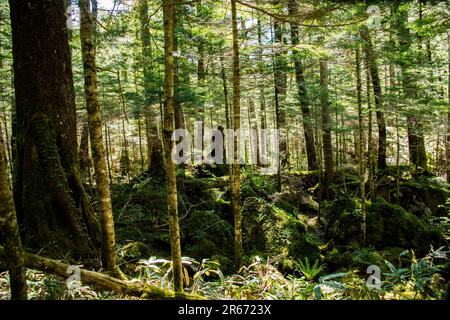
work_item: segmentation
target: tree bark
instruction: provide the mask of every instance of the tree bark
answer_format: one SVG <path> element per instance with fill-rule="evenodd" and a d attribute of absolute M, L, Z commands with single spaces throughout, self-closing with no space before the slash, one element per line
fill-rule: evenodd
<path fill-rule="evenodd" d="M 174 30 L 175 8 L 174 0 L 164 0 L 163 4 L 164 22 L 164 51 L 165 73 L 165 93 L 164 116 L 164 126 L 163 135 L 166 170 L 168 193 L 168 214 L 170 234 L 171 250 L 173 266 L 173 276 L 174 290 L 180 293 L 183 289 L 180 236 L 178 212 L 177 189 L 175 166 L 173 162 L 172 153 L 174 146 L 174 142 L 171 138 L 174 127 L 174 59 L 173 55 L 174 49 Z"/>
<path fill-rule="evenodd" d="M 80 34 L 84 75 L 84 89 L 88 116 L 89 132 L 96 179 L 96 191 L 98 200 L 101 219 L 102 235 L 102 259 L 103 267 L 109 272 L 115 275 L 119 275 L 116 263 L 115 246 L 115 234 L 111 200 L 106 162 L 105 161 L 105 148 L 103 142 L 101 116 L 100 106 L 98 98 L 98 87 L 96 65 L 96 53 L 92 31 L 93 33 L 92 17 L 89 8 L 89 0 L 79 0 L 80 11 L 81 15 Z"/>
<path fill-rule="evenodd" d="M 243 247 L 242 246 L 242 222 L 240 196 L 240 168 L 238 150 L 238 143 L 240 143 L 239 138 L 234 138 L 234 151 L 232 168 L 231 187 L 231 191 L 232 211 L 234 219 L 234 239 L 235 267 L 238 271 L 242 264 Z M 233 71 L 233 128 L 236 133 L 240 128 L 240 69 L 238 35 L 237 20 L 236 0 L 231 0 L 232 30 Z"/>
<path fill-rule="evenodd" d="M 75 98 L 64 5 L 63 1 L 40 2 L 18 1 L 10 1 L 15 83 L 16 110 L 14 131 L 16 143 L 14 199 L 19 223 L 24 226 L 23 239 L 27 246 L 41 248 L 51 242 L 58 243 L 58 249 L 84 257 L 96 254 L 94 249 L 100 233 L 99 225 L 81 182 L 77 151 Z"/>
<path fill-rule="evenodd" d="M 2 134 L 1 125 L 0 126 L 0 230 L 5 246 L 5 261 L 7 265 L 9 273 L 11 293 L 11 299 L 27 300 L 27 288 L 22 245 L 19 233 L 19 229 L 17 221 L 11 189 L 9 174 L 7 170 L 7 164 L 5 154 L 5 147 Z"/>

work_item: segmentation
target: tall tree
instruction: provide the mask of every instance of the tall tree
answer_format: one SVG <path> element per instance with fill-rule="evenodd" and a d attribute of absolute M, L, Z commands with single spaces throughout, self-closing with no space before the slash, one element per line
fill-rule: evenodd
<path fill-rule="evenodd" d="M 333 179 L 334 172 L 333 171 L 333 154 L 332 150 L 331 129 L 332 125 L 330 115 L 331 112 L 330 107 L 328 87 L 328 70 L 327 61 L 321 58 L 320 63 L 320 75 L 321 97 L 322 121 L 322 133 L 323 153 L 325 168 L 323 179 L 322 192 L 322 199 L 328 198 L 330 194 L 330 185 Z"/>
<path fill-rule="evenodd" d="M 370 35 L 369 30 L 366 26 L 362 26 L 360 30 L 361 37 L 364 41 L 364 48 L 365 56 L 370 73 L 372 82 L 372 86 L 374 95 L 376 111 L 376 115 L 378 128 L 378 161 L 377 163 L 378 169 L 384 169 L 386 166 L 387 133 L 383 107 L 382 102 L 382 95 L 381 86 L 377 63 Z"/>
<path fill-rule="evenodd" d="M 14 199 L 19 222 L 24 226 L 23 239 L 25 244 L 39 248 L 53 241 L 65 252 L 72 252 L 83 257 L 97 254 L 95 249 L 101 233 L 100 228 L 81 181 L 77 152 L 75 99 L 64 4 L 63 1 L 29 2 L 29 1 L 10 1 L 15 83 L 16 110 L 14 131 L 16 144 L 15 153 Z"/>
<path fill-rule="evenodd" d="M 242 246 L 242 221 L 240 197 L 240 168 L 238 150 L 239 137 L 234 137 L 233 141 L 234 147 L 231 182 L 231 193 L 232 211 L 234 219 L 234 239 L 235 261 L 236 270 L 240 268 L 242 264 L 243 247 Z M 231 0 L 232 32 L 233 72 L 233 127 L 235 134 L 239 132 L 240 126 L 240 72 L 239 49 L 238 36 L 237 19 L 236 0 Z"/>
<path fill-rule="evenodd" d="M 416 168 L 420 167 L 426 169 L 427 167 L 427 160 L 426 153 L 423 130 L 423 125 L 420 113 L 413 107 L 418 96 L 418 92 L 417 81 L 413 69 L 418 61 L 415 56 L 411 47 L 414 40 L 412 34 L 407 26 L 408 14 L 408 4 L 399 4 L 399 1 L 395 1 L 393 6 L 394 20 L 394 29 L 397 34 L 397 47 L 398 61 L 401 71 L 401 79 L 404 98 L 407 102 L 409 106 L 406 116 L 407 120 L 408 142 L 410 162 L 416 166 Z"/>
<path fill-rule="evenodd" d="M 168 194 L 167 198 L 168 202 L 168 215 L 170 234 L 170 238 L 173 267 L 173 276 L 174 290 L 180 293 L 183 289 L 181 251 L 179 224 L 177 193 L 176 172 L 172 156 L 172 152 L 174 148 L 174 142 L 171 137 L 174 130 L 174 123 L 175 119 L 174 112 L 174 32 L 175 6 L 175 0 L 164 0 L 163 4 L 164 24 L 164 53 L 165 75 L 165 93 L 164 116 L 164 125 L 163 136 L 166 170 Z"/>
<path fill-rule="evenodd" d="M 26 279 L 22 245 L 19 233 L 19 229 L 12 195 L 9 174 L 7 170 L 7 163 L 5 155 L 5 145 L 3 139 L 2 130 L 0 124 L 0 233 L 1 233 L 5 243 L 6 262 L 10 277 L 11 299 L 23 300 L 27 300 L 27 284 Z"/>
<path fill-rule="evenodd" d="M 295 77 L 297 85 L 298 97 L 303 118 L 303 127 L 308 165 L 308 170 L 316 170 L 319 168 L 316 155 L 315 146 L 314 132 L 309 104 L 306 89 L 303 63 L 299 55 L 299 51 L 295 48 L 300 43 L 299 36 L 299 28 L 295 21 L 290 21 L 291 33 L 292 53 L 295 69 Z M 288 11 L 290 15 L 294 15 L 298 14 L 298 5 L 296 0 L 289 0 L 288 5 Z"/>
<path fill-rule="evenodd" d="M 105 269 L 113 274 L 118 275 L 115 250 L 115 234 L 107 167 L 105 160 L 105 148 L 103 143 L 101 114 L 98 96 L 98 86 L 96 64 L 96 50 L 93 35 L 93 19 L 90 11 L 89 0 L 80 0 L 79 3 L 81 16 L 80 35 L 84 75 L 84 87 L 88 120 L 90 141 L 96 181 L 96 190 L 101 220 L 102 236 L 102 262 Z"/>
<path fill-rule="evenodd" d="M 148 0 L 139 0 L 140 37 L 142 49 L 142 56 L 141 61 L 143 69 L 144 102 L 144 112 L 145 122 L 147 129 L 147 150 L 148 168 L 150 172 L 157 171 L 162 164 L 157 161 L 152 161 L 152 159 L 160 159 L 155 153 L 161 153 L 162 144 L 158 137 L 157 120 L 156 113 L 151 105 L 155 102 L 156 96 L 155 83 L 154 85 L 155 78 L 152 73 L 154 70 L 154 66 L 152 60 L 152 54 L 149 12 Z"/>

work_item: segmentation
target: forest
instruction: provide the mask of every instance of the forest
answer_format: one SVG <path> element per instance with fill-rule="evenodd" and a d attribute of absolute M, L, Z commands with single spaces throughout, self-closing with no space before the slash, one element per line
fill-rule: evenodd
<path fill-rule="evenodd" d="M 0 0 L 0 300 L 447 300 L 450 295 L 450 2 L 431 0 L 345 1 L 285 0 Z"/>

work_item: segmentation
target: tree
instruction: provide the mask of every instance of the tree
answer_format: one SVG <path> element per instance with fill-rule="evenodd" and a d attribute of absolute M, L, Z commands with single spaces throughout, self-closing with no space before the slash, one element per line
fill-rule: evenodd
<path fill-rule="evenodd" d="M 9 174 L 7 171 L 7 163 L 5 155 L 5 147 L 3 139 L 1 124 L 0 127 L 0 230 L 5 242 L 5 258 L 10 276 L 11 299 L 27 300 L 27 288 L 23 252 L 12 194 L 11 189 Z"/>
<path fill-rule="evenodd" d="M 84 84 L 86 105 L 88 116 L 89 133 L 95 172 L 96 184 L 96 189 L 101 219 L 102 235 L 102 257 L 103 267 L 114 275 L 118 275 L 118 271 L 116 263 L 115 246 L 115 234 L 107 167 L 105 160 L 105 148 L 103 143 L 101 114 L 98 96 L 98 89 L 96 63 L 96 52 L 93 35 L 92 17 L 89 7 L 89 0 L 80 0 L 79 3 L 81 16 L 80 33 L 85 85 Z"/>
<path fill-rule="evenodd" d="M 63 1 L 40 2 L 18 1 L 10 1 L 15 83 L 16 111 L 14 132 L 16 144 L 14 187 L 14 199 L 19 223 L 24 226 L 23 237 L 24 243 L 32 247 L 41 248 L 53 241 L 65 252 L 70 251 L 79 256 L 85 257 L 97 254 L 95 248 L 101 234 L 98 222 L 81 181 L 77 152 L 75 99 L 64 5 Z"/>
<path fill-rule="evenodd" d="M 231 182 L 231 195 L 232 211 L 234 219 L 234 240 L 235 262 L 235 267 L 238 271 L 242 264 L 243 247 L 242 246 L 242 221 L 240 197 L 240 168 L 238 150 L 239 137 L 235 137 L 233 142 L 234 146 Z M 233 81 L 232 85 L 233 89 L 233 128 L 235 133 L 239 131 L 240 127 L 240 71 L 238 35 L 237 23 L 236 0 L 231 0 L 232 30 L 233 73 Z"/>
<path fill-rule="evenodd" d="M 322 133 L 323 153 L 325 168 L 323 179 L 322 192 L 322 199 L 327 199 L 330 195 L 330 185 L 333 179 L 333 157 L 331 135 L 331 125 L 332 127 L 330 116 L 330 106 L 328 88 L 328 66 L 327 61 L 322 58 L 320 61 L 320 74 L 321 96 L 322 125 Z"/>
<path fill-rule="evenodd" d="M 164 124 L 163 137 L 168 193 L 167 197 L 168 203 L 168 214 L 171 250 L 173 266 L 173 276 L 174 290 L 180 293 L 183 289 L 180 237 L 178 211 L 177 189 L 175 165 L 173 164 L 172 152 L 174 148 L 174 142 L 172 139 L 172 134 L 174 130 L 174 123 L 175 119 L 174 112 L 174 33 L 175 5 L 174 0 L 164 0 L 163 4 L 164 24 L 164 54 L 165 76 L 165 92 L 164 115 Z"/>
<path fill-rule="evenodd" d="M 363 26 L 360 30 L 361 37 L 364 41 L 364 50 L 368 68 L 370 72 L 371 79 L 375 102 L 377 123 L 378 127 L 378 161 L 377 163 L 378 169 L 382 169 L 386 168 L 386 143 L 387 138 L 386 123 L 384 117 L 384 112 L 382 104 L 382 95 L 380 79 L 376 60 L 369 31 L 367 27 Z"/>
<path fill-rule="evenodd" d="M 147 130 L 147 150 L 148 166 L 150 171 L 159 170 L 159 166 L 163 163 L 156 163 L 159 161 L 152 161 L 150 160 L 159 158 L 152 153 L 161 153 L 161 142 L 158 137 L 157 126 L 157 119 L 156 114 L 152 108 L 152 104 L 155 100 L 155 86 L 154 82 L 155 78 L 152 74 L 154 71 L 152 60 L 151 37 L 150 33 L 148 9 L 149 11 L 148 0 L 139 0 L 140 37 L 142 49 L 142 56 L 141 61 L 143 69 L 144 102 L 145 103 L 144 110 L 145 121 Z"/>
<path fill-rule="evenodd" d="M 319 168 L 316 155 L 314 134 L 310 109 L 307 96 L 303 64 L 299 55 L 299 51 L 295 48 L 299 43 L 299 28 L 297 24 L 291 21 L 290 23 L 291 29 L 291 41 L 293 48 L 292 53 L 295 69 L 295 76 L 298 92 L 298 98 L 302 112 L 303 128 L 304 133 L 308 166 L 308 170 L 316 170 Z M 294 15 L 298 13 L 298 6 L 296 0 L 289 0 L 288 5 L 289 14 Z"/>

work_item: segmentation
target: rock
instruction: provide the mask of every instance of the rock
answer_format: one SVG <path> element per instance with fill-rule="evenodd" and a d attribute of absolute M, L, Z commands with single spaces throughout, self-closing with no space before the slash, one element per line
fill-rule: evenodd
<path fill-rule="evenodd" d="M 242 208 L 244 239 L 244 252 L 249 253 L 253 252 L 258 253 L 262 253 L 268 256 L 281 256 L 281 269 L 291 269 L 295 266 L 295 261 L 307 257 L 312 261 L 320 258 L 319 248 L 312 236 L 307 233 L 305 224 L 273 205 L 258 197 L 249 197 L 244 202 Z"/>

